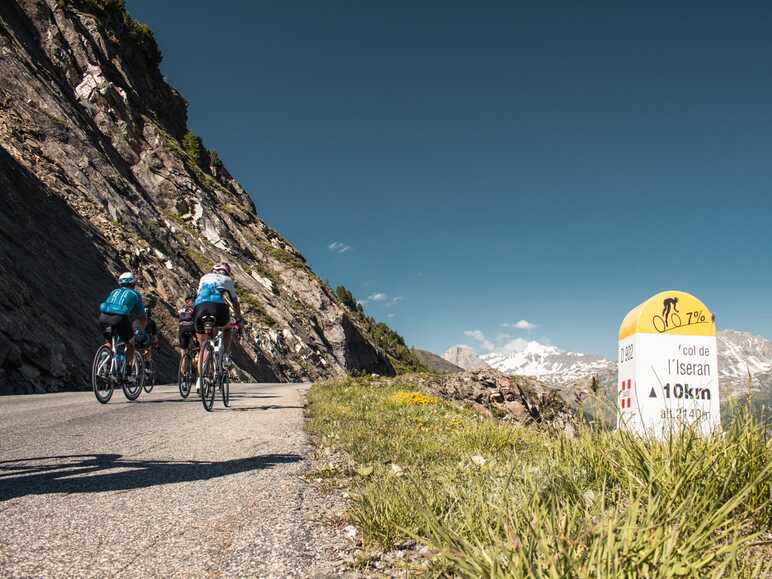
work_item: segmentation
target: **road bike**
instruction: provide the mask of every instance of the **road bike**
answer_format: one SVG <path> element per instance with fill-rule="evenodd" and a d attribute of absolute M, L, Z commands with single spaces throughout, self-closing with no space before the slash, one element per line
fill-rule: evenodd
<path fill-rule="evenodd" d="M 156 375 L 153 351 L 158 349 L 151 346 L 149 346 L 141 349 L 141 353 L 144 363 L 144 380 L 143 387 L 146 393 L 150 393 L 156 383 Z"/>
<path fill-rule="evenodd" d="M 681 320 L 679 315 L 675 312 L 672 312 L 669 317 L 669 326 L 663 317 L 659 315 L 653 315 L 652 322 L 655 328 L 659 333 L 663 333 L 668 330 L 676 328 L 681 326 Z"/>
<path fill-rule="evenodd" d="M 191 336 L 189 341 L 189 345 L 184 351 L 181 369 L 178 373 L 178 385 L 180 393 L 183 399 L 187 398 L 196 379 L 197 357 L 198 350 L 195 338 Z"/>
<path fill-rule="evenodd" d="M 92 386 L 96 398 L 100 403 L 105 404 L 111 399 L 115 387 L 121 386 L 126 398 L 130 401 L 136 400 L 142 392 L 144 379 L 144 363 L 141 353 L 135 349 L 133 364 L 134 373 L 132 377 L 128 375 L 128 362 L 126 358 L 127 345 L 117 336 L 112 334 L 112 328 L 106 330 L 110 336 L 111 347 L 103 344 L 99 347 L 94 357 L 92 368 Z"/>
<path fill-rule="evenodd" d="M 204 329 L 204 333 L 209 337 L 199 356 L 206 354 L 201 377 L 201 397 L 204 408 L 208 411 L 212 411 L 217 389 L 221 391 L 223 403 L 226 408 L 230 405 L 229 392 L 230 381 L 228 368 L 224 365 L 224 330 L 239 329 L 238 323 L 230 322 L 213 336 L 216 330 L 214 316 L 205 316 L 201 319 Z"/>

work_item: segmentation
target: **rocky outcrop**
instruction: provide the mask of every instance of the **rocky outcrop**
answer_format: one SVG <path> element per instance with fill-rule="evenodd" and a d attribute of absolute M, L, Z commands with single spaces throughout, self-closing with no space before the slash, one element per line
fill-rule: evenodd
<path fill-rule="evenodd" d="M 445 360 L 465 370 L 470 370 L 488 368 L 488 364 L 479 358 L 473 349 L 462 345 L 450 347 L 442 356 Z"/>
<path fill-rule="evenodd" d="M 577 432 L 575 413 L 561 395 L 560 391 L 536 379 L 522 376 L 510 376 L 493 369 L 481 369 L 436 377 L 423 377 L 419 375 L 414 379 L 425 389 L 431 393 L 443 398 L 463 402 L 490 416 L 522 424 L 531 424 L 561 431 L 573 435 Z"/>
<path fill-rule="evenodd" d="M 249 327 L 235 358 L 243 376 L 263 380 L 302 380 L 336 376 L 355 370 L 388 374 L 394 371 L 386 356 L 311 270 L 294 247 L 258 218 L 253 201 L 217 158 L 205 151 L 196 158 L 180 144 L 186 132 L 186 102 L 162 77 L 158 69 L 159 54 L 150 33 L 127 15 L 118 3 L 99 0 L 5 0 L 0 5 L 0 274 L 0 392 L 41 390 L 87 384 L 92 354 L 99 341 L 95 323 L 97 306 L 121 270 L 132 269 L 139 278 L 141 291 L 159 296 L 157 317 L 165 339 L 160 376 L 170 381 L 174 376 L 175 310 L 183 293 L 218 259 L 231 262 Z"/>
<path fill-rule="evenodd" d="M 412 348 L 413 353 L 422 365 L 432 372 L 443 373 L 454 373 L 463 372 L 463 368 L 460 367 L 429 351 L 423 350 L 416 348 Z"/>

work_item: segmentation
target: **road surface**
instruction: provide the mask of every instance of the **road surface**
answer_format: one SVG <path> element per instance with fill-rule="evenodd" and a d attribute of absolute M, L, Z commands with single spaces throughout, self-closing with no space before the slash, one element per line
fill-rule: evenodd
<path fill-rule="evenodd" d="M 291 384 L 232 385 L 232 407 L 226 410 L 218 397 L 214 412 L 206 413 L 195 393 L 185 402 L 173 386 L 159 387 L 130 404 L 118 390 L 109 404 L 101 406 L 90 392 L 0 397 L 0 576 L 190 577 L 195 576 L 311 576 L 327 574 L 333 540 L 328 531 L 307 521 L 319 498 L 304 482 L 309 446 L 302 429 L 305 385 Z"/>

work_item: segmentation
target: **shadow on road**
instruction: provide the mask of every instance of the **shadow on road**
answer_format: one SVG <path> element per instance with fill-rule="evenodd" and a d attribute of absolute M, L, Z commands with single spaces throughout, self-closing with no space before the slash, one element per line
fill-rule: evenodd
<path fill-rule="evenodd" d="M 201 404 L 200 396 L 192 393 L 187 399 L 178 398 L 172 399 L 143 399 L 141 398 L 132 402 L 124 401 L 128 404 L 155 404 L 178 403 L 185 403 L 194 402 L 198 404 Z M 238 399 L 257 398 L 261 399 L 276 398 L 279 396 L 271 395 L 249 395 L 231 394 L 230 399 Z M 124 402 L 123 400 L 118 402 Z"/>
<path fill-rule="evenodd" d="M 203 461 L 164 461 L 124 459 L 120 454 L 97 454 L 93 455 L 71 455 L 22 459 L 0 462 L 0 501 L 27 495 L 59 493 L 88 493 L 135 489 L 181 482 L 206 480 L 254 470 L 270 468 L 275 465 L 298 462 L 303 458 L 295 454 L 271 454 L 217 462 Z"/>
<path fill-rule="evenodd" d="M 271 405 L 264 405 L 260 406 L 246 406 L 244 407 L 232 406 L 228 408 L 216 408 L 215 412 L 241 411 L 264 410 L 285 409 L 304 409 L 304 406 Z"/>

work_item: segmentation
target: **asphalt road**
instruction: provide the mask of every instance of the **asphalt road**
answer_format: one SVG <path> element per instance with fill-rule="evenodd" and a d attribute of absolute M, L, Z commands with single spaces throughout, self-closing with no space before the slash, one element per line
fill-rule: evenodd
<path fill-rule="evenodd" d="M 309 445 L 302 429 L 305 385 L 291 384 L 232 384 L 232 407 L 226 410 L 218 397 L 214 412 L 206 413 L 195 393 L 185 402 L 173 386 L 159 387 L 130 404 L 118 390 L 109 404 L 101 406 L 90 392 L 0 397 L 0 576 L 39 577 L 66 576 L 128 577 L 255 576 L 310 576 L 327 574 L 332 538 L 308 520 L 318 498 L 303 480 L 308 468 Z"/>

